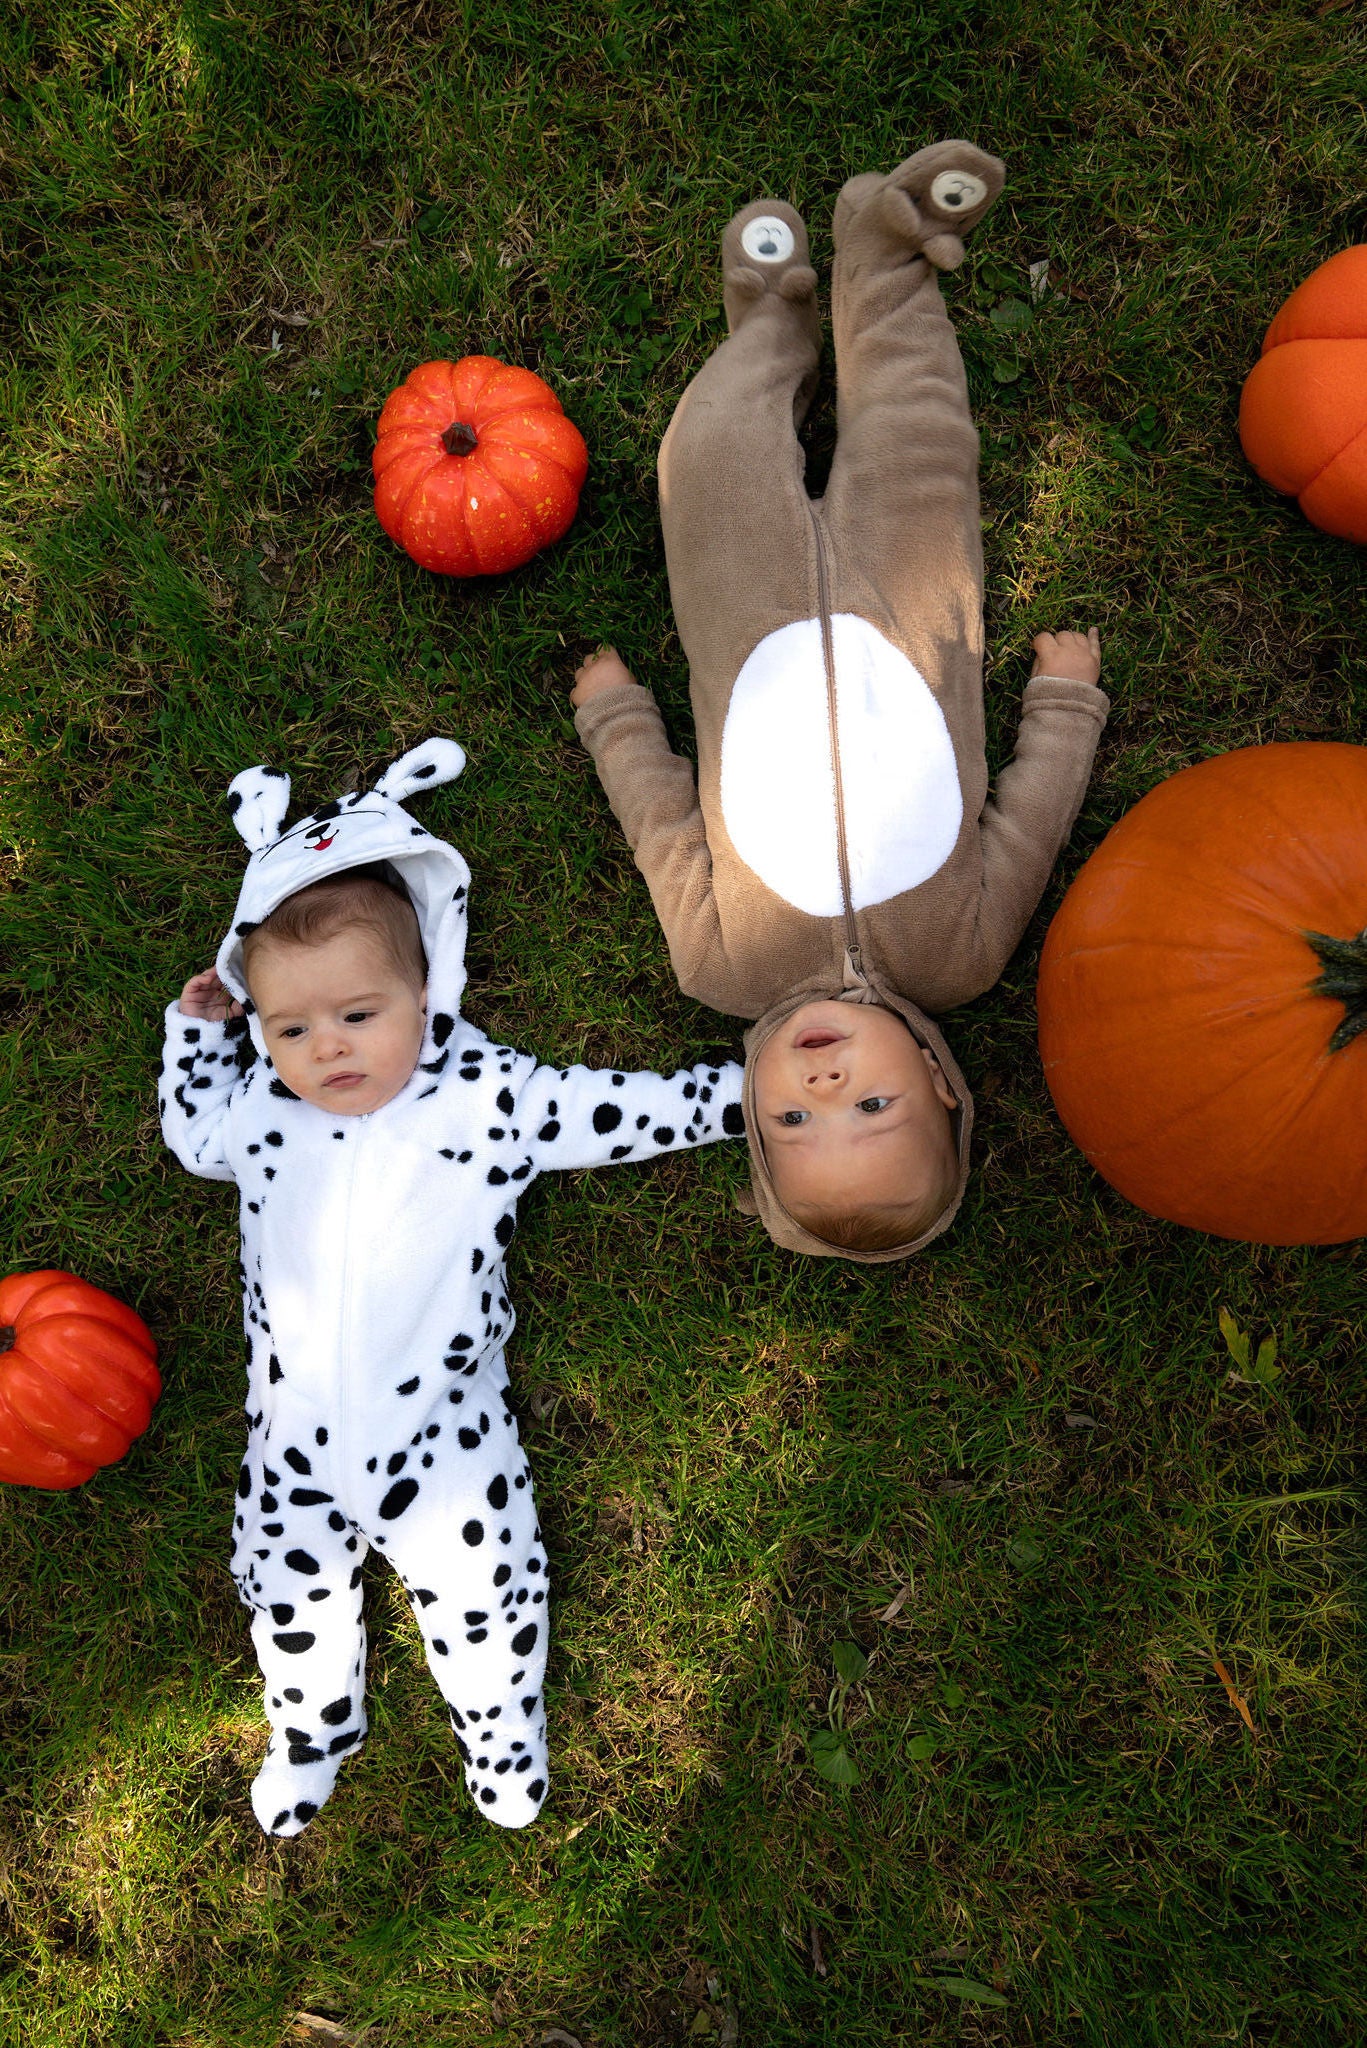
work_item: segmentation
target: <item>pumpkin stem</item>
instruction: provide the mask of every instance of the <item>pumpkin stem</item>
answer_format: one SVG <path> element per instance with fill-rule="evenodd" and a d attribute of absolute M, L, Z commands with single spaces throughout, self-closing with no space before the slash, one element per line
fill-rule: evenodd
<path fill-rule="evenodd" d="M 442 444 L 448 454 L 454 456 L 467 456 L 474 452 L 478 445 L 478 437 L 472 425 L 462 421 L 454 421 L 443 433 L 441 437 Z"/>
<path fill-rule="evenodd" d="M 14 1347 L 16 1340 L 17 1333 L 14 1326 L 0 1326 L 0 1355 Z"/>
<path fill-rule="evenodd" d="M 1354 938 L 1342 939 L 1307 931 L 1304 936 L 1318 957 L 1323 971 L 1311 985 L 1312 992 L 1327 996 L 1342 1003 L 1346 1013 L 1328 1042 L 1331 1051 L 1340 1051 L 1367 1028 L 1367 929 Z"/>

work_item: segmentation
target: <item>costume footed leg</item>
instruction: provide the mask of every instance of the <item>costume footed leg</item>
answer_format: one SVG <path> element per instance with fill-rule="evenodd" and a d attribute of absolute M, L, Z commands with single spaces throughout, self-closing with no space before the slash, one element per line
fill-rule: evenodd
<path fill-rule="evenodd" d="M 366 1544 L 337 1506 L 323 1452 L 305 1432 L 294 1432 L 309 1445 L 309 1457 L 279 1431 L 283 1451 L 254 1435 L 241 1469 L 232 1567 L 242 1600 L 252 1609 L 251 1633 L 265 1684 L 264 1709 L 272 1730 L 265 1760 L 251 1790 L 253 1809 L 267 1833 L 292 1836 L 307 1826 L 331 1793 L 342 1761 L 362 1743 L 366 1732 L 364 1689 L 365 1635 L 359 1577 Z"/>
<path fill-rule="evenodd" d="M 930 631 L 956 633 L 962 622 L 954 615 L 964 589 L 973 586 L 980 602 L 981 550 L 976 437 L 958 344 L 938 287 L 936 269 L 954 269 L 965 254 L 961 237 L 981 219 L 1003 188 L 1004 166 L 969 143 L 951 140 L 919 151 L 886 177 L 871 173 L 851 180 L 840 193 L 834 221 L 833 321 L 837 353 L 838 441 L 823 513 L 843 561 L 858 571 L 900 617 L 917 613 Z"/>
<path fill-rule="evenodd" d="M 803 481 L 804 457 L 795 429 L 815 387 L 821 333 L 805 228 L 799 215 L 781 201 L 763 198 L 744 208 L 726 228 L 722 246 L 723 294 L 730 333 L 698 372 L 680 399 L 662 444 L 658 462 L 661 514 L 675 615 L 683 647 L 696 674 L 731 676 L 752 646 L 776 626 L 811 612 L 814 573 L 810 507 Z"/>
<path fill-rule="evenodd" d="M 427 1489 L 396 1526 L 386 1553 L 401 1573 L 425 1644 L 429 1668 L 447 1704 L 470 1791 L 484 1817 L 505 1828 L 522 1828 L 538 1817 L 548 1783 L 543 1688 L 548 1639 L 548 1573 L 528 1467 L 523 1457 L 501 1362 L 491 1381 L 478 1380 L 466 1392 L 460 1455 L 440 1488 Z"/>

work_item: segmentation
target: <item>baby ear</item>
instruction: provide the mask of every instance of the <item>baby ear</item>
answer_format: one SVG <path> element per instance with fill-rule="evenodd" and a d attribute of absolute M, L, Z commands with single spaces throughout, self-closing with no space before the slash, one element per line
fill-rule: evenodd
<path fill-rule="evenodd" d="M 392 801 L 401 803 L 405 798 L 421 790 L 454 781 L 462 772 L 466 761 L 464 750 L 454 741 L 433 737 L 412 749 L 390 765 L 375 786 L 376 793 Z"/>
<path fill-rule="evenodd" d="M 290 780 L 287 775 L 264 764 L 258 764 L 239 773 L 230 784 L 227 801 L 230 814 L 241 837 L 252 852 L 259 851 L 279 840 L 289 802 Z"/>

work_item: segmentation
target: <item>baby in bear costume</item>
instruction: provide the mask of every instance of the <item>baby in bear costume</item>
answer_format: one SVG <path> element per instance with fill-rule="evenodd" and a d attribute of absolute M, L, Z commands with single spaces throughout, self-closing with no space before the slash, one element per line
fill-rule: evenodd
<path fill-rule="evenodd" d="M 1080 806 L 1106 712 L 1096 632 L 1039 635 L 1015 753 L 990 799 L 984 750 L 982 568 L 976 441 L 961 358 L 935 276 L 963 259 L 962 233 L 980 221 L 1004 184 L 1000 162 L 956 140 L 922 150 L 890 173 L 847 182 L 835 207 L 833 313 L 838 373 L 838 445 L 824 499 L 808 498 L 796 429 L 814 392 L 821 334 L 804 224 L 782 201 L 758 200 L 733 219 L 722 242 L 727 337 L 682 395 L 659 455 L 660 502 L 672 600 L 691 679 L 699 773 L 671 750 L 654 700 L 609 648 L 581 667 L 573 694 L 578 728 L 650 889 L 682 988 L 718 1009 L 752 1020 L 744 1091 L 755 1205 L 775 1240 L 795 1250 L 873 1260 L 906 1257 L 949 1225 L 967 1178 L 972 1098 L 930 1017 L 986 991 L 1013 952 Z"/>
<path fill-rule="evenodd" d="M 341 1762 L 366 1734 L 361 1562 L 372 1543 L 392 1561 L 408 1592 L 477 1802 L 492 1821 L 520 1828 L 539 1812 L 547 1782 L 542 1686 L 547 1644 L 547 1564 L 509 1395 L 503 1351 L 514 1324 L 503 1271 L 518 1199 L 539 1172 L 639 1159 L 741 1132 L 739 1066 L 656 1074 L 550 1068 L 488 1038 L 461 1018 L 469 872 L 460 854 L 411 820 L 401 799 L 458 776 L 465 756 L 451 741 L 430 740 L 392 765 L 373 792 L 346 795 L 284 832 L 289 780 L 261 766 L 236 777 L 229 800 L 251 854 L 233 923 L 213 969 L 193 978 L 168 1010 L 160 1106 L 166 1142 L 192 1173 L 239 1183 L 249 1381 L 247 1446 L 239 1477 L 233 1567 L 263 1674 L 270 1741 L 251 1801 L 265 1830 L 295 1835 L 329 1797 Z"/>

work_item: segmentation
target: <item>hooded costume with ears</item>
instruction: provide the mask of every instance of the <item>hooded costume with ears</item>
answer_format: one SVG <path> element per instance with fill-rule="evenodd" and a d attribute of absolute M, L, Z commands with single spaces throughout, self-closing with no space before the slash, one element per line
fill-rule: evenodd
<path fill-rule="evenodd" d="M 366 1729 L 360 1563 L 372 1544 L 389 1557 L 410 1595 L 433 1675 L 448 1705 L 471 1791 L 490 1820 L 516 1828 L 535 1818 L 547 1785 L 542 1686 L 547 1640 L 547 1564 L 509 1395 L 503 1351 L 514 1324 L 503 1269 L 518 1200 L 538 1173 L 642 1158 L 741 1132 L 739 1067 L 702 1067 L 662 1076 L 546 1067 L 489 1039 L 461 1018 L 469 872 L 460 854 L 411 819 L 401 800 L 459 775 L 465 756 L 451 741 L 430 740 L 393 764 L 374 791 L 343 796 L 284 832 L 289 780 L 269 767 L 250 768 L 233 781 L 229 805 L 251 853 L 233 923 L 216 964 L 246 1016 L 222 1025 L 168 1010 L 160 1105 L 165 1140 L 190 1171 L 240 1186 L 248 1377 L 248 1443 L 238 1482 L 233 1567 L 264 1677 L 271 1738 L 251 1799 L 266 1831 L 294 1835 L 313 1818 Z M 428 962 L 426 1031 L 414 1073 L 396 1096 L 369 1115 L 342 1116 L 298 1099 L 274 1072 L 242 969 L 242 940 L 287 897 L 325 876 L 382 863 L 413 901 Z"/>
<path fill-rule="evenodd" d="M 833 313 L 838 371 L 838 443 L 824 499 L 808 498 L 796 429 L 815 387 L 820 331 L 803 221 L 781 201 L 759 200 L 737 215 L 722 241 L 728 336 L 683 393 L 659 454 L 661 509 L 673 607 L 690 670 L 699 770 L 671 751 L 653 696 L 634 682 L 600 692 L 579 710 L 576 723 L 649 886 L 682 988 L 715 1008 L 759 1021 L 746 1040 L 751 1059 L 798 995 L 891 1002 L 922 1044 L 935 1051 L 958 1101 L 959 1186 L 948 1209 L 916 1243 L 862 1256 L 811 1236 L 779 1204 L 750 1119 L 757 1207 L 777 1242 L 810 1252 L 879 1259 L 905 1256 L 948 1224 L 963 1192 L 971 1100 L 927 1015 L 972 999 L 996 981 L 1034 909 L 1085 792 L 1108 700 L 1093 684 L 1038 675 L 1027 685 L 1016 752 L 990 799 L 984 747 L 982 569 L 976 442 L 962 362 L 934 274 L 962 260 L 962 240 L 1002 190 L 1003 165 L 964 141 L 924 148 L 892 173 L 850 180 L 835 207 Z"/>

